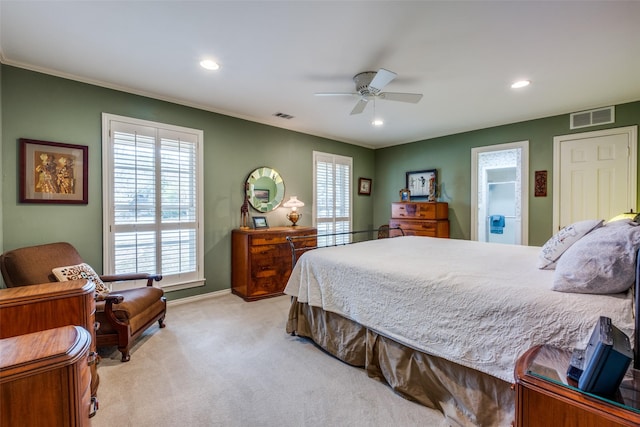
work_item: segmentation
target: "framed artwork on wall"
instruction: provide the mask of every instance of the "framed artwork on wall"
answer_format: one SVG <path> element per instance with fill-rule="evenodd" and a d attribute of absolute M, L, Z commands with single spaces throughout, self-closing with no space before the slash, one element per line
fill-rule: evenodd
<path fill-rule="evenodd" d="M 547 197 L 547 170 L 543 171 L 535 171 L 535 178 L 534 197 Z"/>
<path fill-rule="evenodd" d="M 437 191 L 437 173 L 436 169 L 406 172 L 406 187 L 410 192 L 412 199 L 417 200 L 436 201 Z"/>
<path fill-rule="evenodd" d="M 86 146 L 35 140 L 20 138 L 19 179 L 19 201 L 25 203 L 88 204 L 88 147 Z"/>
<path fill-rule="evenodd" d="M 372 179 L 366 178 L 359 178 L 358 193 L 360 195 L 371 195 L 372 183 Z"/>

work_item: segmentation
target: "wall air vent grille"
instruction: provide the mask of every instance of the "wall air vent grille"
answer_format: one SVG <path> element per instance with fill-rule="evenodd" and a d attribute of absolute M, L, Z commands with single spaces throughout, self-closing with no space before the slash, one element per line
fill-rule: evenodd
<path fill-rule="evenodd" d="M 574 113 L 570 114 L 570 129 L 574 129 L 605 124 L 614 123 L 615 121 L 615 107 L 613 106 L 608 107 Z"/>

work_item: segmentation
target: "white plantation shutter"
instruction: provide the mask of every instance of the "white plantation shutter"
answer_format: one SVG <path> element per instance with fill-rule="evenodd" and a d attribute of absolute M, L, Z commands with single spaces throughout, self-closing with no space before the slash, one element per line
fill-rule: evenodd
<path fill-rule="evenodd" d="M 313 152 L 314 164 L 314 223 L 320 235 L 348 232 L 351 231 L 351 182 L 352 158 L 317 152 Z M 318 239 L 318 246 L 324 246 L 349 242 L 349 235 Z"/>
<path fill-rule="evenodd" d="M 200 182 L 201 172 L 201 151 L 202 131 L 177 127 L 104 114 L 102 119 L 105 130 L 105 142 L 103 146 L 104 172 L 105 232 L 105 272 L 113 274 L 141 272 L 158 273 L 164 275 L 160 285 L 164 287 L 180 286 L 185 287 L 200 285 L 203 281 L 202 262 L 202 237 L 199 229 L 202 194 Z"/>

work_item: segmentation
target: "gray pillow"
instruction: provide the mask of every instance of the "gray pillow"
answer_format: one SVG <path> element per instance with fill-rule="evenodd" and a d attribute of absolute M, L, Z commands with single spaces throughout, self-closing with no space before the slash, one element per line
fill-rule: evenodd
<path fill-rule="evenodd" d="M 634 283 L 637 251 L 640 246 L 640 228 L 636 223 L 630 222 L 608 224 L 592 231 L 570 246 L 558 260 L 554 274 L 552 287 L 554 291 L 581 293 L 602 294 L 608 294 L 624 292 Z"/>
<path fill-rule="evenodd" d="M 570 225 L 563 228 L 551 237 L 544 245 L 540 251 L 537 266 L 540 269 L 555 269 L 557 261 L 567 249 L 584 236 L 603 225 L 604 220 L 583 220 Z"/>

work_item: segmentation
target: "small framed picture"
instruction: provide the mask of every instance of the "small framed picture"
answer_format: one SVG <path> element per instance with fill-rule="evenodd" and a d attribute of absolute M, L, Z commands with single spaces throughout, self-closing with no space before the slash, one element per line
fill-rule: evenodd
<path fill-rule="evenodd" d="M 251 219 L 253 219 L 254 228 L 257 229 L 268 228 L 268 225 L 266 217 L 262 216 L 255 216 Z"/>
<path fill-rule="evenodd" d="M 400 199 L 401 202 L 409 202 L 411 197 L 411 193 L 408 189 L 404 188 L 399 191 Z"/>
<path fill-rule="evenodd" d="M 366 178 L 359 178 L 358 193 L 360 195 L 371 195 L 372 181 L 372 179 Z"/>
<path fill-rule="evenodd" d="M 437 171 L 434 169 L 428 170 L 406 172 L 406 188 L 410 191 L 413 198 L 417 200 L 419 199 L 429 201 L 436 201 L 437 194 Z"/>

